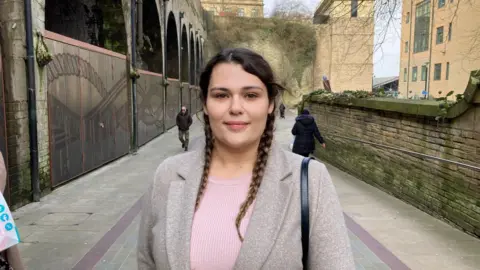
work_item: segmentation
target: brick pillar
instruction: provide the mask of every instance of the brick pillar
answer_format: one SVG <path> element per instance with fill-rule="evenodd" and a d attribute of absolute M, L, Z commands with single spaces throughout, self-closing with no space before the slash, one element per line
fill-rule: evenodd
<path fill-rule="evenodd" d="M 10 207 L 14 209 L 29 202 L 32 196 L 30 163 L 30 153 L 28 119 L 26 71 L 27 71 L 25 59 L 26 55 L 24 4 L 24 0 L 0 0 L 0 39 L 2 49 L 4 74 L 7 132 L 9 185 L 10 191 Z M 50 183 L 48 141 L 48 126 L 46 98 L 46 73 L 36 65 L 37 116 L 41 189 L 45 192 L 50 191 Z M 44 24 L 44 0 L 32 0 L 33 30 L 43 32 Z"/>

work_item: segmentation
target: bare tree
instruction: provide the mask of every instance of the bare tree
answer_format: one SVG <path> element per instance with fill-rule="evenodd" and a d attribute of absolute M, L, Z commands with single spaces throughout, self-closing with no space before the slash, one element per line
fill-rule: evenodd
<path fill-rule="evenodd" d="M 271 16 L 272 17 L 280 18 L 284 18 L 292 20 L 298 19 L 303 20 L 312 18 L 313 12 L 311 9 L 300 0 L 281 0 L 281 2 L 276 4 L 272 11 Z"/>

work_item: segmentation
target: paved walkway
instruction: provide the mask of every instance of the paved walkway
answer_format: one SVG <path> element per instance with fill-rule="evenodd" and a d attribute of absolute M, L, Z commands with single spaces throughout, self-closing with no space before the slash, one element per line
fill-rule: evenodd
<path fill-rule="evenodd" d="M 136 269 L 136 256 L 135 251 L 139 214 L 141 208 L 140 199 L 151 180 L 155 169 L 164 158 L 181 152 L 175 128 L 140 149 L 137 155 L 126 157 L 57 189 L 37 203 L 30 204 L 18 210 L 14 214 L 23 241 L 19 246 L 27 268 L 36 270 L 91 269 Z M 480 241 L 461 232 L 329 165 L 329 170 L 341 200 L 353 248 L 357 269 L 477 269 L 480 264 Z M 293 114 L 277 122 L 276 138 L 286 149 L 291 140 L 290 129 L 293 123 Z M 192 145 L 200 145 L 202 128 L 199 122 L 195 121 L 191 131 Z"/>

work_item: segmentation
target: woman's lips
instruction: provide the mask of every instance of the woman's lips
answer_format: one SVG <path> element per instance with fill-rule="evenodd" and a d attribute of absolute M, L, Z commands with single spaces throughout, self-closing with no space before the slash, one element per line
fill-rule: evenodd
<path fill-rule="evenodd" d="M 233 131 L 241 131 L 245 129 L 248 125 L 248 123 L 247 122 L 239 121 L 228 121 L 230 122 L 225 122 L 225 124 L 227 127 L 229 129 Z"/>

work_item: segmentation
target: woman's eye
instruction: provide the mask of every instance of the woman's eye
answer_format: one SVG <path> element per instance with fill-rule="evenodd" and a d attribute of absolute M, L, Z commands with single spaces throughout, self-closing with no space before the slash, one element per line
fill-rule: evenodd
<path fill-rule="evenodd" d="M 219 94 L 215 94 L 215 98 L 226 98 L 227 96 L 228 95 L 221 93 L 217 93 Z"/>
<path fill-rule="evenodd" d="M 254 93 L 250 93 L 246 94 L 246 97 L 250 99 L 252 99 L 258 97 L 258 95 Z"/>

